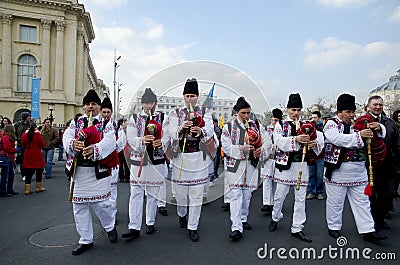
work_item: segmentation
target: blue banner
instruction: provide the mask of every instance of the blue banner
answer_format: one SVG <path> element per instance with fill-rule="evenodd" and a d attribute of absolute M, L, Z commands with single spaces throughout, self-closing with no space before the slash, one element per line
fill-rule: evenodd
<path fill-rule="evenodd" d="M 40 119 L 40 78 L 32 78 L 32 83 L 31 102 L 31 118 L 34 119 Z"/>

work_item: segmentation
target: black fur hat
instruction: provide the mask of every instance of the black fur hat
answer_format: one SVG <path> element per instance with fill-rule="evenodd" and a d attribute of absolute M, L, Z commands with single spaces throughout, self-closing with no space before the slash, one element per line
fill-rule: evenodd
<path fill-rule="evenodd" d="M 95 90 L 90 89 L 84 97 L 83 100 L 83 105 L 86 105 L 87 103 L 94 102 L 98 104 L 99 105 L 101 105 L 101 100 L 99 96 L 98 95 Z"/>
<path fill-rule="evenodd" d="M 198 96 L 199 94 L 198 83 L 196 79 L 194 78 L 190 79 L 188 79 L 185 84 L 183 92 L 183 95 L 188 94 L 194 94 Z"/>
<path fill-rule="evenodd" d="M 112 105 L 111 101 L 109 97 L 105 97 L 103 100 L 103 102 L 101 104 L 101 109 L 106 108 L 111 109 L 109 110 L 113 111 L 112 106 Z"/>
<path fill-rule="evenodd" d="M 342 94 L 338 97 L 337 102 L 337 111 L 350 110 L 356 111 L 355 98 L 353 95 L 347 94 Z"/>
<path fill-rule="evenodd" d="M 251 107 L 249 103 L 247 102 L 243 96 L 239 97 L 234 107 L 233 108 L 237 113 L 240 109 L 249 108 Z"/>
<path fill-rule="evenodd" d="M 289 95 L 289 99 L 287 104 L 287 108 L 303 108 L 303 106 L 301 98 L 299 94 L 300 93 L 295 93 L 297 94 L 293 94 Z"/>
<path fill-rule="evenodd" d="M 283 119 L 283 113 L 280 109 L 276 108 L 272 110 L 272 115 L 273 117 L 278 119 L 281 120 Z"/>
<path fill-rule="evenodd" d="M 157 102 L 157 97 L 151 89 L 152 88 L 146 88 L 141 100 L 142 103 Z"/>

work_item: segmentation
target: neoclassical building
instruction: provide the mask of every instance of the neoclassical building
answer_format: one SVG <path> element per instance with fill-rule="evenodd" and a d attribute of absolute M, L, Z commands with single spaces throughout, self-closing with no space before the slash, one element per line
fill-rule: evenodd
<path fill-rule="evenodd" d="M 388 82 L 385 83 L 379 86 L 370 92 L 369 97 L 376 95 L 378 95 L 382 97 L 384 101 L 384 110 L 386 114 L 391 116 L 392 113 L 396 110 L 400 109 L 400 69 L 398 69 L 396 75 L 390 77 Z"/>
<path fill-rule="evenodd" d="M 0 115 L 9 117 L 14 122 L 18 120 L 20 114 L 24 111 L 30 111 L 31 105 L 31 79 L 36 77 L 41 79 L 40 106 L 40 120 L 50 116 L 49 103 L 54 103 L 55 108 L 51 115 L 55 118 L 54 122 L 58 127 L 74 116 L 76 112 L 82 112 L 82 98 L 89 89 L 95 89 L 101 97 L 108 89 L 96 75 L 89 52 L 89 45 L 95 37 L 90 15 L 85 9 L 83 4 L 79 4 L 77 0 L 0 0 L 0 59 Z"/>

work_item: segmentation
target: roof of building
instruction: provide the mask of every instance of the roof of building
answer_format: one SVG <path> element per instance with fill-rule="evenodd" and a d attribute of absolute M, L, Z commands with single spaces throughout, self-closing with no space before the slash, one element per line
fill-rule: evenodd
<path fill-rule="evenodd" d="M 398 70 L 397 71 L 397 75 L 392 76 L 389 78 L 389 82 L 379 86 L 370 92 L 370 94 L 378 93 L 383 92 L 395 90 L 400 90 L 400 69 Z"/>

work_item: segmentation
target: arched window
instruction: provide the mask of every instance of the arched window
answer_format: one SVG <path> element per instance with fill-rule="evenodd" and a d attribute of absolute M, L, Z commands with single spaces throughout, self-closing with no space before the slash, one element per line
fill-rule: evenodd
<path fill-rule="evenodd" d="M 18 64 L 17 83 L 17 91 L 20 92 L 30 92 L 31 90 L 31 83 L 32 78 L 36 76 L 36 69 L 37 61 L 34 56 L 26 54 L 21 56 L 18 60 Z"/>

